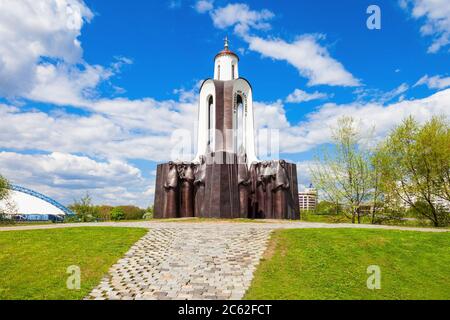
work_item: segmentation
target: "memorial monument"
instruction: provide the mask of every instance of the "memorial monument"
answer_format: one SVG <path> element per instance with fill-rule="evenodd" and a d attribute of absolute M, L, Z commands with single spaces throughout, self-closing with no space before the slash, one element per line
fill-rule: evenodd
<path fill-rule="evenodd" d="M 191 162 L 171 162 L 158 165 L 154 209 L 154 218 L 176 218 L 187 217 L 276 219 L 299 219 L 300 214 L 299 209 L 296 165 L 282 160 L 258 161 L 255 148 L 253 102 L 252 87 L 246 79 L 239 77 L 238 63 L 240 58 L 229 49 L 228 40 L 225 39 L 224 49 L 215 56 L 214 79 L 205 80 L 200 89 L 198 141 L 197 157 Z"/>

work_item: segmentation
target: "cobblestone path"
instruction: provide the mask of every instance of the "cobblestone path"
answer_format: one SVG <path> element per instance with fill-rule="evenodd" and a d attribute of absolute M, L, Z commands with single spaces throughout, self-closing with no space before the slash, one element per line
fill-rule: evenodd
<path fill-rule="evenodd" d="M 251 282 L 253 274 L 266 247 L 272 229 L 222 224 L 222 225 L 179 227 L 167 227 L 151 229 L 148 234 L 136 243 L 123 258 L 111 267 L 109 274 L 90 294 L 86 299 L 211 299 L 230 299 L 235 300 L 242 299 Z"/>

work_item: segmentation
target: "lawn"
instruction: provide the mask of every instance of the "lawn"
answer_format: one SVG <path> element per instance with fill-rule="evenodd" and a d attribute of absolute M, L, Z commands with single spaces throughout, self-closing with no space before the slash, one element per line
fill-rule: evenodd
<path fill-rule="evenodd" d="M 343 215 L 327 214 L 317 214 L 312 213 L 308 214 L 303 214 L 300 221 L 309 222 L 332 223 L 351 223 L 351 219 Z M 406 219 L 404 220 L 387 220 L 382 222 L 381 225 L 389 225 L 409 227 L 425 227 L 434 228 L 431 222 L 426 220 L 412 219 Z M 361 224 L 371 224 L 371 218 L 366 216 L 361 218 Z"/>
<path fill-rule="evenodd" d="M 45 230 L 13 231 L 0 232 L 0 300 L 13 299 L 81 299 L 88 294 L 91 289 L 96 286 L 112 265 L 127 252 L 131 245 L 147 233 L 147 229 L 92 227 L 90 228 L 74 228 Z M 74 265 L 79 266 L 81 270 L 81 290 L 69 290 L 65 285 L 70 274 L 66 273 L 68 267 Z"/>
<path fill-rule="evenodd" d="M 431 233 L 404 231 L 340 229 L 295 229 L 275 231 L 272 236 L 270 244 L 260 265 L 250 288 L 246 295 L 246 299 L 287 299 L 291 300 L 306 299 L 450 299 L 450 233 Z M 378 265 L 381 269 L 381 290 L 368 290 L 366 283 L 368 278 L 367 269 L 368 265 Z"/>

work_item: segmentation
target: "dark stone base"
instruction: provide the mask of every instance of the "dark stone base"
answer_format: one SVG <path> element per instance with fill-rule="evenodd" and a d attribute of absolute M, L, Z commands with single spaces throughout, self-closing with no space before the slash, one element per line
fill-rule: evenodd
<path fill-rule="evenodd" d="M 242 165 L 238 164 L 238 156 L 222 152 L 209 155 L 204 165 L 185 163 L 167 163 L 158 165 L 157 170 L 156 189 L 154 207 L 154 218 L 176 218 L 193 216 L 203 218 L 222 218 L 285 219 L 299 220 L 300 216 L 298 197 L 298 189 L 296 165 L 282 161 L 269 161 L 253 164 L 246 173 L 242 173 Z M 191 171 L 195 173 L 195 180 L 188 179 Z"/>

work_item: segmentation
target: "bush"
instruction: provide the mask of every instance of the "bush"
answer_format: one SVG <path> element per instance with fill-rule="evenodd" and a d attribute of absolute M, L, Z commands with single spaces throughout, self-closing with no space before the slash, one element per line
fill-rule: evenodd
<path fill-rule="evenodd" d="M 125 214 L 124 210 L 120 207 L 116 207 L 111 210 L 111 219 L 114 221 L 124 220 L 125 218 Z"/>
<path fill-rule="evenodd" d="M 98 221 L 99 212 L 98 207 L 92 205 L 91 196 L 87 193 L 85 196 L 78 201 L 75 201 L 75 203 L 69 206 L 69 210 L 70 209 L 77 215 L 78 221 L 83 222 L 89 222 Z"/>
<path fill-rule="evenodd" d="M 143 219 L 143 217 L 146 211 L 145 210 L 135 206 L 130 206 L 120 206 L 116 207 L 119 208 L 123 211 L 124 215 L 124 220 L 139 220 Z"/>
<path fill-rule="evenodd" d="M 314 213 L 316 214 L 331 215 L 337 215 L 342 214 L 342 206 L 336 204 L 328 201 L 322 201 L 318 203 Z"/>
<path fill-rule="evenodd" d="M 96 207 L 98 208 L 98 215 L 100 220 L 103 221 L 110 221 L 111 219 L 111 212 L 113 208 L 112 206 L 104 205 Z"/>
<path fill-rule="evenodd" d="M 8 196 L 9 192 L 9 184 L 8 180 L 7 180 L 0 175 L 0 200 L 2 200 L 6 198 Z"/>

